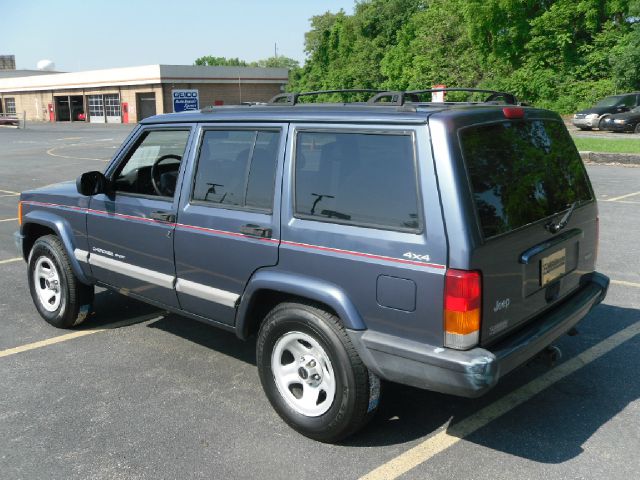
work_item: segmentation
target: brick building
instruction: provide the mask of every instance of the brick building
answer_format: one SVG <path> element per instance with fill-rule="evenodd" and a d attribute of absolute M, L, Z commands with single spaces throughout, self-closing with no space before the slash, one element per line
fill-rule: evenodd
<path fill-rule="evenodd" d="M 284 68 L 223 67 L 167 65 L 150 65 L 136 67 L 21 77 L 0 78 L 0 112 L 20 114 L 25 111 L 27 121 L 83 121 L 95 123 L 132 123 L 157 113 L 168 113 L 197 105 L 201 108 L 214 105 L 239 104 L 243 102 L 263 102 L 282 91 L 288 80 L 288 70 Z"/>

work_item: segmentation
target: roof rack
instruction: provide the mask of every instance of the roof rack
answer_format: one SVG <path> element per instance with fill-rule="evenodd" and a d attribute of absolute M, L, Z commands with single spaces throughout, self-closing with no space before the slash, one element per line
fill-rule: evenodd
<path fill-rule="evenodd" d="M 518 104 L 517 98 L 511 93 L 485 89 L 469 88 L 461 88 L 453 87 L 451 88 L 437 88 L 420 90 L 402 91 L 392 91 L 380 92 L 369 99 L 367 103 L 372 104 L 380 104 L 401 106 L 408 102 L 420 102 L 420 96 L 428 93 L 443 92 L 458 92 L 481 93 L 489 93 L 490 95 L 480 103 L 500 102 L 501 101 L 507 104 L 516 105 Z M 382 102 L 381 99 L 389 98 L 389 101 Z"/>
<path fill-rule="evenodd" d="M 342 89 L 304 92 L 295 92 L 278 94 L 269 100 L 268 105 L 277 105 L 290 106 L 298 104 L 300 97 L 315 96 L 326 94 L 365 93 L 370 93 L 375 94 L 365 102 L 370 105 L 398 106 L 402 106 L 408 103 L 437 103 L 435 102 L 421 102 L 420 97 L 425 94 L 440 92 L 452 92 L 485 93 L 490 94 L 487 98 L 481 101 L 472 103 L 502 103 L 512 105 L 516 105 L 520 104 L 515 96 L 510 93 L 486 89 L 450 87 L 452 88 L 436 88 L 420 90 L 400 91 L 390 91 L 371 89 Z"/>
<path fill-rule="evenodd" d="M 270 105 L 295 105 L 299 103 L 298 101 L 299 97 L 314 96 L 325 94 L 360 93 L 372 93 L 376 94 L 383 93 L 385 90 L 373 89 L 337 89 L 333 90 L 328 90 L 304 92 L 295 92 L 278 94 L 270 99 L 268 103 Z"/>

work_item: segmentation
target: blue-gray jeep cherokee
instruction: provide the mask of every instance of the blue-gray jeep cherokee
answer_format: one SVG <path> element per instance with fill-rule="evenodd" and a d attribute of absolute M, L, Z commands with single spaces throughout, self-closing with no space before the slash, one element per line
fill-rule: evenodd
<path fill-rule="evenodd" d="M 280 416 L 301 434 L 323 441 L 338 441 L 362 427 L 378 407 L 381 379 L 460 396 L 475 397 L 491 389 L 499 378 L 533 357 L 570 330 L 607 295 L 608 278 L 595 272 L 598 237 L 597 203 L 585 169 L 560 117 L 550 111 L 518 105 L 512 95 L 494 92 L 482 101 L 433 103 L 420 100 L 431 91 L 377 93 L 367 103 L 317 104 L 300 102 L 303 94 L 284 94 L 267 105 L 211 108 L 192 113 L 160 115 L 144 120 L 125 141 L 104 172 L 87 172 L 77 180 L 22 193 L 20 200 L 21 227 L 15 239 L 28 265 L 29 286 L 36 308 L 46 321 L 62 329 L 79 325 L 91 310 L 95 284 L 107 287 L 162 308 L 235 332 L 241 339 L 257 334 L 257 369 L 267 397 Z"/>

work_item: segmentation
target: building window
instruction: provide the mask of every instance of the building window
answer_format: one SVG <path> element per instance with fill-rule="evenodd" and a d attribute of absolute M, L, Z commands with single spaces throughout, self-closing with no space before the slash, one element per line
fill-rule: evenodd
<path fill-rule="evenodd" d="M 5 98 L 5 110 L 7 114 L 16 114 L 16 111 L 15 98 Z"/>

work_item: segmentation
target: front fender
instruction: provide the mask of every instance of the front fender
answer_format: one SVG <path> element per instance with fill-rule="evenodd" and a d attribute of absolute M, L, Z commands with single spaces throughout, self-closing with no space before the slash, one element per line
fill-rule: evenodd
<path fill-rule="evenodd" d="M 29 230 L 30 226 L 37 225 L 43 226 L 53 230 L 58 237 L 62 242 L 71 265 L 73 272 L 80 282 L 87 284 L 93 283 L 76 258 L 74 252 L 76 246 L 74 241 L 73 230 L 68 221 L 62 217 L 51 212 L 40 210 L 35 210 L 28 213 L 24 216 L 20 232 L 25 238 L 29 236 Z M 29 252 L 26 249 L 26 241 L 23 245 L 23 256 L 27 261 Z"/>
<path fill-rule="evenodd" d="M 355 330 L 365 330 L 366 326 L 356 308 L 345 292 L 335 284 L 296 273 L 273 270 L 259 270 L 250 280 L 241 299 L 236 316 L 236 333 L 241 338 L 247 338 L 251 324 L 251 320 L 248 314 L 251 310 L 254 300 L 260 292 L 271 291 L 293 295 L 324 304 L 334 310 L 342 322 L 345 328 Z"/>

